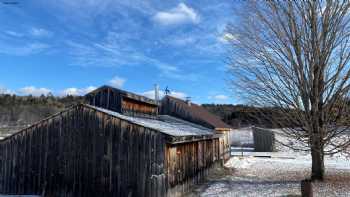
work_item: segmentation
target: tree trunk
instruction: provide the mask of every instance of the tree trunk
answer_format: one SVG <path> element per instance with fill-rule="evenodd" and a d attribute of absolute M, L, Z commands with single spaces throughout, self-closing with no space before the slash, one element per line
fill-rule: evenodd
<path fill-rule="evenodd" d="M 313 143 L 311 147 L 312 165 L 312 172 L 311 179 L 314 180 L 320 180 L 322 181 L 324 177 L 324 170 L 325 172 L 324 163 L 324 159 L 323 148 L 321 140 L 319 136 L 320 135 L 316 135 L 314 136 L 313 137 Z"/>
<path fill-rule="evenodd" d="M 312 183 L 311 180 L 304 180 L 302 181 L 301 182 L 301 191 L 302 197 L 313 197 Z"/>

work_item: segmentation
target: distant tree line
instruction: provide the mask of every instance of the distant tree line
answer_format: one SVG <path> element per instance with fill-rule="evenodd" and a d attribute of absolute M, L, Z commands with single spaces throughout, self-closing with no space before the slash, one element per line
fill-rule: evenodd
<path fill-rule="evenodd" d="M 252 126 L 252 125 L 261 127 L 270 128 L 277 128 L 281 126 L 275 122 L 284 122 L 283 126 L 284 125 L 288 125 L 291 127 L 295 127 L 299 125 L 288 123 L 281 112 L 279 108 L 268 107 L 264 108 L 259 108 L 247 105 L 218 104 L 203 104 L 202 106 L 212 113 L 218 116 L 226 123 L 236 128 L 241 127 Z M 273 121 L 277 119 L 280 121 Z"/>
<path fill-rule="evenodd" d="M 0 126 L 26 126 L 63 110 L 67 107 L 77 103 L 84 102 L 84 97 L 80 96 L 73 96 L 69 95 L 64 97 L 57 97 L 50 94 L 37 97 L 29 95 L 30 96 L 23 96 L 4 94 L 0 94 Z M 212 113 L 220 117 L 226 123 L 235 127 L 241 127 L 253 125 L 263 127 L 274 128 L 279 126 L 274 124 L 274 118 L 280 118 L 279 110 L 274 108 L 267 108 L 263 109 L 245 105 L 219 104 L 203 104 L 202 106 Z"/>
<path fill-rule="evenodd" d="M 30 95 L 28 96 L 21 96 L 5 94 L 0 94 L 0 126 L 11 126 L 26 125 L 31 124 L 42 119 L 58 112 L 69 106 L 79 102 L 83 102 L 83 97 L 79 96 L 74 96 L 56 97 L 51 94 L 35 97 Z"/>
<path fill-rule="evenodd" d="M 85 102 L 83 96 L 72 96 L 70 95 L 62 97 L 57 97 L 50 94 L 37 97 L 29 95 L 30 96 L 23 96 L 4 94 L 0 94 L 0 127 L 5 125 L 10 126 L 26 126 L 63 110 L 68 107 L 77 103 Z M 202 106 L 212 113 L 218 116 L 225 122 L 235 128 L 255 125 L 256 126 L 270 128 L 277 128 L 281 126 L 275 123 L 277 122 L 286 122 L 282 125 L 288 125 L 287 120 L 283 120 L 284 115 L 279 108 L 259 108 L 247 105 L 219 104 L 203 104 Z M 299 126 L 295 124 L 289 123 L 289 126 L 294 127 Z M 280 121 L 276 121 L 277 118 Z"/>

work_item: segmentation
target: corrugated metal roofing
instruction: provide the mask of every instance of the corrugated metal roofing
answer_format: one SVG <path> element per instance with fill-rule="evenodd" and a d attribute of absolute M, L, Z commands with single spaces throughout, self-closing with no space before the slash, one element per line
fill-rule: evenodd
<path fill-rule="evenodd" d="M 117 112 L 112 111 L 94 106 L 88 105 L 89 107 L 121 119 L 126 120 L 135 124 L 143 126 L 148 128 L 153 129 L 171 136 L 179 137 L 184 136 L 194 136 L 213 135 L 214 131 L 210 129 L 204 127 L 190 122 L 166 115 L 161 115 L 156 119 L 152 119 L 137 117 L 133 117 L 124 115 Z"/>

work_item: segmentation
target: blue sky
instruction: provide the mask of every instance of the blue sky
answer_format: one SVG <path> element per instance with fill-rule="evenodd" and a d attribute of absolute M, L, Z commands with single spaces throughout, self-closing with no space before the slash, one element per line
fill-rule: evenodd
<path fill-rule="evenodd" d="M 238 97 L 230 92 L 227 83 L 226 62 L 228 46 L 226 40 L 225 27 L 227 23 L 234 22 L 233 2 L 208 0 L 194 1 L 183 1 L 95 0 L 16 0 L 19 4 L 4 4 L 5 0 L 0 0 L 0 48 L 0 62 L 1 66 L 0 91 L 9 93 L 38 95 L 50 92 L 56 95 L 75 94 L 83 94 L 99 86 L 107 84 L 148 96 L 152 96 L 154 84 L 159 84 L 161 90 L 168 86 L 174 96 L 181 97 L 190 96 L 194 102 L 203 103 L 238 103 Z"/>

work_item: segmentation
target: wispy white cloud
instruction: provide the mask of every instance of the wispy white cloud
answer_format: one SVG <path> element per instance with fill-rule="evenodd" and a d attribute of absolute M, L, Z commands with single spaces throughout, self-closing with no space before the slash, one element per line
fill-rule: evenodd
<path fill-rule="evenodd" d="M 18 32 L 19 31 L 9 30 L 3 31 L 3 34 L 0 34 L 0 54 L 15 56 L 27 56 L 35 54 L 48 52 L 52 45 L 47 42 L 39 41 L 35 38 L 42 37 L 46 37 L 51 36 L 52 33 L 44 29 L 40 28 L 32 28 L 26 30 L 28 31 L 24 31 Z"/>
<path fill-rule="evenodd" d="M 154 7 L 150 1 L 138 0 L 117 0 L 119 1 L 111 0 L 61 0 L 53 1 L 41 0 L 41 4 L 46 5 L 43 7 L 55 10 L 53 14 L 59 20 L 63 23 L 72 22 L 77 25 L 88 25 L 94 23 L 99 20 L 97 18 L 102 18 L 105 16 L 111 16 L 110 19 L 114 20 L 115 13 L 122 14 L 131 10 L 136 11 L 143 14 L 149 14 L 154 12 Z M 70 25 L 66 28 L 72 29 L 76 29 L 76 27 Z M 108 21 L 108 19 L 103 19 L 104 21 Z"/>
<path fill-rule="evenodd" d="M 59 95 L 62 96 L 72 95 L 73 96 L 79 96 L 84 95 L 96 89 L 98 87 L 93 86 L 89 86 L 85 88 L 74 88 L 76 87 L 67 88 L 61 91 Z"/>
<path fill-rule="evenodd" d="M 237 36 L 227 32 L 224 32 L 223 34 L 218 37 L 218 41 L 223 43 L 227 43 L 230 42 L 235 41 L 237 40 Z"/>
<path fill-rule="evenodd" d="M 188 36 L 187 37 L 183 37 L 177 38 L 173 40 L 172 44 L 179 46 L 186 46 L 186 45 L 188 46 L 193 44 L 197 41 L 196 40 L 194 37 Z"/>
<path fill-rule="evenodd" d="M 192 8 L 188 6 L 184 3 L 179 3 L 176 7 L 171 9 L 167 11 L 162 11 L 158 12 L 153 16 L 153 20 L 159 24 L 164 25 L 174 25 L 190 23 L 199 23 L 200 21 L 200 17 L 198 13 Z"/>
<path fill-rule="evenodd" d="M 23 34 L 21 33 L 9 30 L 5 30 L 7 31 L 4 31 L 4 33 L 10 36 L 17 37 L 23 37 Z"/>
<path fill-rule="evenodd" d="M 98 24 L 97 28 L 92 31 L 87 32 L 72 30 L 76 36 L 69 38 L 63 42 L 65 47 L 64 53 L 68 53 L 70 64 L 86 67 L 90 66 L 99 67 L 114 67 L 123 68 L 126 66 L 146 66 L 158 73 L 158 77 L 180 80 L 189 80 L 194 81 L 198 79 L 199 73 L 188 72 L 187 67 L 183 66 L 172 60 L 173 53 L 161 55 L 162 51 L 169 50 L 164 48 L 164 42 L 159 41 L 164 37 L 168 37 L 168 35 L 163 35 L 168 28 L 164 28 L 164 32 L 160 32 L 159 26 L 148 24 L 163 19 L 168 20 L 167 24 L 199 23 L 201 20 L 197 10 L 184 3 L 180 3 L 168 10 L 163 8 L 165 4 L 158 4 L 138 0 L 132 2 L 125 0 L 118 1 L 108 0 L 102 2 L 94 0 L 90 0 L 84 4 L 82 0 L 72 1 L 62 0 L 62 8 L 68 12 L 76 11 L 71 15 L 65 15 L 67 21 L 76 23 L 83 29 L 87 27 L 93 27 Z M 184 33 L 181 37 L 173 39 L 169 39 L 169 43 L 173 43 L 174 46 L 189 48 L 193 53 L 197 53 L 210 45 L 205 43 L 200 47 L 192 46 L 199 41 L 192 37 L 192 31 L 188 34 Z M 88 17 L 102 16 L 88 20 L 79 14 L 90 16 Z M 99 20 L 106 17 L 113 18 L 113 20 Z M 201 40 L 207 40 L 203 36 Z M 79 40 L 75 37 L 84 38 Z M 150 18 L 154 20 L 146 20 Z M 179 29 L 179 32 L 183 31 Z"/>
<path fill-rule="evenodd" d="M 213 92 L 209 94 L 212 94 L 207 97 L 209 98 L 208 99 L 213 103 L 227 103 L 229 100 L 229 96 L 228 96 L 224 94 L 213 94 L 215 92 Z"/>
<path fill-rule="evenodd" d="M 28 87 L 24 87 L 18 90 L 19 95 L 20 94 L 27 95 L 37 96 L 44 95 L 50 94 L 48 93 L 53 92 L 49 89 L 45 88 L 37 88 L 34 86 L 26 86 Z"/>
<path fill-rule="evenodd" d="M 32 27 L 30 31 L 29 31 L 32 36 L 39 37 L 50 37 L 52 34 L 53 33 L 47 30 L 46 29 L 33 27 L 33 29 Z"/>
<path fill-rule="evenodd" d="M 111 67 L 134 66 L 143 65 L 155 68 L 159 70 L 159 76 L 169 78 L 183 80 L 191 80 L 193 81 L 197 79 L 197 75 L 192 73 L 185 73 L 176 66 L 162 61 L 158 59 L 145 55 L 145 53 L 140 51 L 129 45 L 121 43 L 120 36 L 114 32 L 110 32 L 105 41 L 100 42 L 92 43 L 88 45 L 71 41 L 66 42 L 70 49 L 70 52 L 73 58 L 74 63 L 72 64 L 86 67 L 87 66 L 98 66 Z"/>
<path fill-rule="evenodd" d="M 167 46 L 177 47 L 180 53 L 186 53 L 191 56 L 191 60 L 196 57 L 200 57 L 200 60 L 207 59 L 213 59 L 216 57 L 222 57 L 226 51 L 226 44 L 230 38 L 233 39 L 234 37 L 230 35 L 226 35 L 220 30 L 216 29 L 216 27 L 212 27 L 211 28 L 212 24 L 200 24 L 198 28 L 193 28 L 189 30 L 172 32 L 172 34 L 161 38 L 160 41 L 162 45 Z M 206 29 L 205 31 L 202 29 Z"/>
<path fill-rule="evenodd" d="M 130 47 L 122 47 L 119 43 L 106 40 L 106 41 L 97 42 L 93 42 L 88 44 L 71 41 L 66 42 L 69 48 L 69 52 L 73 60 L 73 65 L 83 66 L 86 67 L 90 66 L 105 67 L 118 67 L 123 66 L 132 65 L 136 64 L 141 57 L 141 55 L 131 50 Z"/>
<path fill-rule="evenodd" d="M 31 43 L 25 44 L 20 46 L 3 43 L 0 42 L 0 54 L 12 55 L 19 56 L 25 56 L 35 54 L 42 52 L 51 47 L 47 44 L 43 43 Z"/>
<path fill-rule="evenodd" d="M 39 96 L 43 95 L 47 95 L 50 93 L 51 93 L 58 96 L 65 96 L 69 95 L 78 96 L 84 95 L 98 88 L 94 86 L 90 86 L 83 88 L 77 88 L 73 87 L 64 89 L 60 91 L 56 91 L 48 88 L 43 88 L 45 87 L 38 88 L 34 86 L 27 86 L 19 89 L 15 91 L 8 89 L 2 86 L 0 86 L 0 94 L 11 94 L 26 95 Z"/>
<path fill-rule="evenodd" d="M 118 76 L 116 76 L 112 78 L 109 82 L 110 85 L 116 88 L 121 88 L 124 84 L 126 81 L 127 80 Z"/>
<path fill-rule="evenodd" d="M 171 34 L 161 38 L 161 43 L 167 46 L 169 45 L 177 47 L 182 47 L 178 49 L 182 53 L 188 53 L 192 59 L 200 56 L 200 60 L 207 59 L 213 59 L 220 58 L 224 57 L 227 51 L 226 44 L 228 40 L 237 38 L 233 35 L 225 34 L 227 24 L 233 22 L 234 18 L 233 18 L 229 8 L 230 8 L 231 4 L 227 2 L 214 3 L 216 4 L 210 3 L 208 4 L 204 3 L 200 6 L 198 6 L 198 12 L 202 13 L 201 16 L 201 22 L 196 25 L 189 28 L 172 30 Z"/>
<path fill-rule="evenodd" d="M 184 99 L 187 97 L 187 94 L 183 92 L 173 91 L 171 91 L 171 93 L 169 95 L 177 98 Z M 144 92 L 141 94 L 149 98 L 154 99 L 155 99 L 155 92 L 154 90 L 151 90 Z M 159 90 L 159 97 L 161 98 L 165 96 L 165 92 L 161 90 Z"/>
<path fill-rule="evenodd" d="M 194 81 L 198 80 L 199 76 L 197 73 L 186 73 L 183 69 L 182 71 L 179 67 L 163 62 L 162 62 L 156 59 L 151 58 L 147 58 L 147 60 L 148 64 L 152 65 L 157 68 L 160 72 L 159 71 L 159 76 L 167 78 L 172 79 L 187 81 Z"/>
<path fill-rule="evenodd" d="M 227 100 L 229 97 L 225 95 L 221 94 L 217 95 L 216 94 L 213 98 L 217 100 Z"/>

